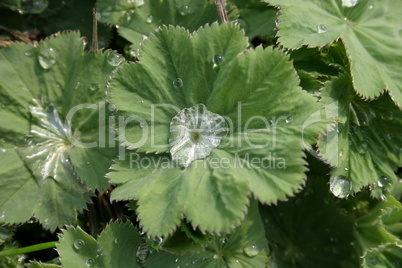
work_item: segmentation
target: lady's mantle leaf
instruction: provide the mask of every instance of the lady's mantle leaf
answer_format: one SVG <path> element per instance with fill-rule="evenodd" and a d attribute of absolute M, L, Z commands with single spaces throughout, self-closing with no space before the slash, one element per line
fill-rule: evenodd
<path fill-rule="evenodd" d="M 108 183 L 104 176 L 115 151 L 107 141 L 109 140 L 106 125 L 106 117 L 104 94 L 106 80 L 115 66 L 109 63 L 110 55 L 106 53 L 83 53 L 83 41 L 75 32 L 50 38 L 35 46 L 16 44 L 0 49 L 0 94 L 3 104 L 0 108 L 0 132 L 2 136 L 0 146 L 5 147 L 0 163 L 2 167 L 0 203 L 0 221 L 13 223 L 27 221 L 34 213 L 45 227 L 53 230 L 58 226 L 73 222 L 76 217 L 76 210 L 81 211 L 89 200 L 88 189 L 82 184 L 81 179 L 90 187 L 101 189 L 107 188 Z"/>
<path fill-rule="evenodd" d="M 136 48 L 139 48 L 139 44 L 144 42 L 148 34 L 161 25 L 173 25 L 182 26 L 191 31 L 197 30 L 200 26 L 219 20 L 218 13 L 213 2 L 201 0 L 168 0 L 164 1 L 156 0 L 135 0 L 131 1 L 119 0 L 100 0 L 97 5 L 99 12 L 99 21 L 118 25 L 118 30 L 119 34 L 134 44 Z"/>
<path fill-rule="evenodd" d="M 393 191 L 393 186 L 399 182 L 394 170 L 402 165 L 402 139 L 400 132 L 402 125 L 402 112 L 393 103 L 387 94 L 374 101 L 364 101 L 357 96 L 353 90 L 350 77 L 344 75 L 327 83 L 322 94 L 322 100 L 327 106 L 337 102 L 337 118 L 342 121 L 331 131 L 321 137 L 318 144 L 320 152 L 325 160 L 331 165 L 336 167 L 332 172 L 332 177 L 343 176 L 352 182 L 352 191 L 359 191 L 363 186 L 370 185 L 374 188 L 372 195 L 384 198 L 388 191 Z"/>
<path fill-rule="evenodd" d="M 402 263 L 402 238 L 401 234 L 402 206 L 394 197 L 388 195 L 388 199 L 384 202 L 381 202 L 372 210 L 367 214 L 358 219 L 356 227 L 357 239 L 364 259 L 363 264 L 367 267 L 383 267 L 398 268 Z"/>
<path fill-rule="evenodd" d="M 298 87 L 298 79 L 287 57 L 280 51 L 260 48 L 243 53 L 247 43 L 242 32 L 235 26 L 228 24 L 212 24 L 191 35 L 182 28 L 164 27 L 154 33 L 144 45 L 139 62 L 124 66 L 117 71 L 111 81 L 111 100 L 132 125 L 120 130 L 120 140 L 132 148 L 138 148 L 137 152 L 128 154 L 126 160 L 117 163 L 109 177 L 113 183 L 123 183 L 112 192 L 112 199 L 139 199 L 137 212 L 144 230 L 151 236 L 166 236 L 174 230 L 184 216 L 202 231 L 217 232 L 228 232 L 241 222 L 247 207 L 249 192 L 253 193 L 261 202 L 272 203 L 283 200 L 297 191 L 303 183 L 305 169 L 302 150 L 302 140 L 306 148 L 313 142 L 322 125 L 319 110 L 321 106 L 308 94 Z M 165 154 L 169 149 L 169 129 L 173 118 L 180 112 L 201 103 L 211 112 L 226 119 L 230 132 L 221 140 L 220 145 L 211 151 L 205 158 L 192 161 L 185 170 L 174 163 L 170 154 Z M 164 154 L 150 155 L 139 152 L 156 152 Z M 205 124 L 202 128 L 212 124 Z"/>
<path fill-rule="evenodd" d="M 307 1 L 299 0 L 266 0 L 266 2 L 282 6 L 281 10 L 279 30 L 279 40 L 285 47 L 296 48 L 304 44 L 312 46 L 322 46 L 335 40 L 340 37 L 343 39 L 351 64 L 351 71 L 354 87 L 357 92 L 367 98 L 372 98 L 379 95 L 385 88 L 389 91 L 392 98 L 398 106 L 402 107 L 402 54 L 402 17 L 400 13 L 402 2 L 391 0 L 377 0 L 354 1 L 332 0 L 328 1 L 314 0 Z"/>
<path fill-rule="evenodd" d="M 97 240 L 87 234 L 80 228 L 69 227 L 65 230 L 60 238 L 57 248 L 61 258 L 62 267 L 74 267 L 81 268 L 94 267 L 103 268 L 118 267 L 137 268 L 141 267 L 136 260 L 136 252 L 141 241 L 139 234 L 136 228 L 130 223 L 111 222 L 100 235 Z"/>
<path fill-rule="evenodd" d="M 265 237 L 263 225 L 258 212 L 258 204 L 254 200 L 250 206 L 250 210 L 244 222 L 231 234 L 214 240 L 206 247 L 205 252 L 199 253 L 191 253 L 181 256 L 168 253 L 163 251 L 155 252 L 149 256 L 146 263 L 148 267 L 164 267 L 171 268 L 192 266 L 190 267 L 264 267 L 269 251 Z"/>

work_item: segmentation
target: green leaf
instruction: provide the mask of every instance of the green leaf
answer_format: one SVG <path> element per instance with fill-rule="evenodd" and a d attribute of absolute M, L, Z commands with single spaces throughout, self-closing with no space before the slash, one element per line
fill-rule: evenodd
<path fill-rule="evenodd" d="M 401 203 L 391 196 L 388 196 L 386 201 L 381 202 L 368 213 L 357 220 L 357 225 L 356 229 L 357 233 L 357 239 L 364 258 L 364 267 L 399 267 L 402 261 L 401 254 L 402 250 L 401 245 L 401 237 L 400 237 L 393 233 L 394 227 L 402 222 L 402 207 Z"/>
<path fill-rule="evenodd" d="M 253 201 L 250 206 L 250 210 L 244 222 L 232 234 L 222 238 L 217 238 L 210 243 L 202 253 L 191 253 L 181 256 L 172 254 L 162 251 L 152 253 L 148 258 L 146 263 L 148 267 L 182 267 L 190 265 L 193 267 L 264 267 L 269 253 L 262 223 L 259 215 L 257 202 Z"/>
<path fill-rule="evenodd" d="M 238 22 L 245 31 L 248 37 L 252 38 L 258 35 L 273 35 L 275 27 L 276 27 L 275 22 L 276 17 L 277 9 L 273 8 L 262 2 L 258 0 L 245 1 L 239 0 L 232 0 L 239 12 L 239 17 Z"/>
<path fill-rule="evenodd" d="M 322 94 L 322 101 L 328 105 L 337 103 L 337 118 L 342 121 L 325 135 L 321 136 L 318 144 L 319 150 L 325 160 L 335 168 L 332 172 L 332 176 L 346 176 L 352 183 L 352 190 L 356 192 L 366 185 L 370 185 L 374 189 L 372 196 L 384 198 L 388 191 L 392 192 L 399 180 L 394 172 L 402 164 L 402 138 L 399 134 L 402 122 L 402 112 L 393 103 L 387 94 L 374 101 L 364 101 L 354 93 L 350 77 L 344 75 L 326 84 Z"/>
<path fill-rule="evenodd" d="M 281 202 L 276 206 L 264 206 L 260 207 L 260 211 L 272 253 L 269 261 L 270 267 L 304 267 L 308 268 L 313 267 L 332 267 L 336 268 L 341 267 L 358 267 L 359 257 L 355 244 L 354 237 L 353 221 L 348 217 L 342 214 L 338 208 L 329 201 L 331 197 L 328 192 L 326 183 L 321 177 L 311 176 L 307 179 L 307 184 L 304 190 L 286 202 Z"/>
<path fill-rule="evenodd" d="M 351 7 L 342 4 L 342 0 L 333 0 L 324 2 L 319 0 L 301 1 L 266 0 L 266 2 L 282 6 L 281 10 L 279 30 L 279 42 L 290 48 L 297 48 L 303 45 L 316 46 L 323 46 L 341 37 L 345 45 L 351 65 L 351 73 L 355 90 L 361 95 L 367 98 L 372 98 L 380 95 L 386 89 L 390 94 L 395 103 L 402 108 L 402 82 L 400 74 L 402 70 L 402 44 L 401 40 L 402 36 L 401 26 L 402 18 L 399 13 L 402 7 L 401 2 L 391 0 L 369 1 L 352 1 L 358 4 Z"/>
<path fill-rule="evenodd" d="M 250 190 L 261 202 L 272 203 L 285 199 L 299 189 L 305 180 L 305 164 L 301 147 L 308 148 L 324 125 L 320 115 L 321 106 L 312 96 L 298 88 L 298 79 L 288 58 L 280 51 L 260 48 L 242 53 L 246 45 L 246 39 L 236 26 L 212 24 L 191 35 L 181 28 L 165 27 L 155 32 L 144 45 L 140 56 L 141 62 L 124 66 L 117 71 L 110 82 L 110 98 L 121 114 L 136 122 L 120 129 L 120 141 L 138 152 L 128 154 L 126 160 L 114 166 L 115 171 L 108 175 L 113 183 L 124 183 L 113 191 L 112 198 L 120 200 L 139 199 L 137 212 L 144 230 L 151 236 L 166 236 L 174 230 L 184 217 L 202 231 L 215 232 L 228 232 L 240 223 L 245 212 Z M 202 103 L 211 111 L 225 117 L 231 131 L 205 159 L 195 161 L 186 169 L 179 168 L 171 159 L 170 154 L 148 155 L 139 152 L 166 152 L 169 148 L 169 128 L 172 119 L 180 110 Z"/>
<path fill-rule="evenodd" d="M 191 31 L 193 31 L 206 24 L 218 20 L 218 14 L 215 6 L 213 2 L 200 0 L 175 0 L 161 1 L 157 0 L 141 1 L 103 0 L 98 2 L 97 6 L 99 11 L 99 21 L 118 25 L 118 31 L 121 36 L 133 43 L 135 48 L 139 48 L 139 46 L 149 34 L 161 25 L 167 25 L 182 26 Z"/>
<path fill-rule="evenodd" d="M 104 175 L 108 169 L 115 151 L 114 144 L 109 142 L 107 115 L 104 98 L 106 80 L 115 67 L 109 61 L 109 53 L 83 53 L 83 41 L 76 32 L 48 38 L 35 47 L 21 44 L 16 44 L 0 49 L 0 68 L 1 72 L 0 93 L 5 104 L 0 107 L 1 122 L 0 131 L 3 139 L 0 145 L 9 150 L 3 150 L 0 165 L 2 165 L 0 214 L 4 215 L 1 221 L 12 223 L 24 222 L 35 214 L 45 227 L 52 230 L 65 224 L 73 223 L 79 210 L 83 210 L 89 200 L 88 189 L 82 184 L 81 179 L 90 187 L 104 190 L 109 185 Z M 92 170 L 87 168 L 93 164 Z"/>
<path fill-rule="evenodd" d="M 57 246 L 57 250 L 60 254 L 62 267 L 70 267 L 85 268 L 89 266 L 102 268 L 115 267 L 124 267 L 131 268 L 141 267 L 136 261 L 136 257 L 135 253 L 137 250 L 141 240 L 138 231 L 131 223 L 111 222 L 106 227 L 97 240 L 87 234 L 80 228 L 68 227 L 63 233 Z"/>

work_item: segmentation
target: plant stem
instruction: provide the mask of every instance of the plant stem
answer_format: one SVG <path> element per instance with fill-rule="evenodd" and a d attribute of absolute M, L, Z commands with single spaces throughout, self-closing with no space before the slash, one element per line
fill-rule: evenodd
<path fill-rule="evenodd" d="M 93 25 L 92 42 L 92 49 L 93 51 L 97 51 L 98 49 L 98 42 L 97 25 L 97 8 L 93 8 Z"/>
<path fill-rule="evenodd" d="M 224 23 L 228 23 L 229 21 L 225 5 L 225 1 L 223 0 L 215 0 L 215 1 L 218 11 L 220 17 L 222 22 Z"/>
<path fill-rule="evenodd" d="M 42 243 L 34 245 L 21 248 L 14 249 L 10 250 L 2 251 L 0 252 L 0 256 L 18 255 L 28 253 L 42 250 L 46 249 L 53 248 L 56 246 L 57 241 L 52 241 L 54 242 L 50 242 Z"/>

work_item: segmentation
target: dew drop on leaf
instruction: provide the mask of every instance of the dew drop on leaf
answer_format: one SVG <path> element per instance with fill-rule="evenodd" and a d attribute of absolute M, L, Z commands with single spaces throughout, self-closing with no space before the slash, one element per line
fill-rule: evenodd
<path fill-rule="evenodd" d="M 175 261 L 175 263 L 179 263 L 179 258 L 176 258 Z"/>
<path fill-rule="evenodd" d="M 58 58 L 58 54 L 54 48 L 41 48 L 39 52 L 38 61 L 42 68 L 46 70 L 52 68 L 55 63 L 56 63 Z"/>
<path fill-rule="evenodd" d="M 365 154 L 368 148 L 368 144 L 365 142 L 360 142 L 357 147 L 359 154 Z"/>
<path fill-rule="evenodd" d="M 78 239 L 79 240 L 75 240 L 74 244 L 74 248 L 78 250 L 82 248 L 85 244 L 86 243 L 82 240 Z"/>
<path fill-rule="evenodd" d="M 38 219 L 34 216 L 33 216 L 29 219 L 28 223 L 32 223 L 31 224 L 36 222 L 37 220 Z"/>
<path fill-rule="evenodd" d="M 326 33 L 328 30 L 327 26 L 323 24 L 319 24 L 317 27 L 317 32 L 320 34 Z"/>
<path fill-rule="evenodd" d="M 250 245 L 246 247 L 243 250 L 246 255 L 250 257 L 252 257 L 256 256 L 259 252 L 259 250 L 258 246 L 254 245 Z"/>
<path fill-rule="evenodd" d="M 119 66 L 123 61 L 123 57 L 112 51 L 109 51 L 107 54 L 107 59 L 109 64 L 116 67 L 117 66 Z"/>
<path fill-rule="evenodd" d="M 146 21 L 148 24 L 152 23 L 153 19 L 153 16 L 151 15 L 147 17 Z"/>
<path fill-rule="evenodd" d="M 275 19 L 275 23 L 276 27 L 279 27 L 280 23 L 280 21 L 277 17 L 277 19 Z"/>
<path fill-rule="evenodd" d="M 97 248 L 97 254 L 98 256 L 102 256 L 103 254 L 103 249 L 99 248 L 98 250 Z"/>
<path fill-rule="evenodd" d="M 47 7 L 49 3 L 49 1 L 47 0 L 22 0 L 21 2 L 21 6 L 19 11 L 22 15 L 24 13 L 28 13 L 37 14 L 43 12 Z"/>
<path fill-rule="evenodd" d="M 180 7 L 179 11 L 182 16 L 185 16 L 189 14 L 190 12 L 190 7 L 186 5 L 187 6 L 184 6 Z"/>
<path fill-rule="evenodd" d="M 381 176 L 378 180 L 377 185 L 382 188 L 385 187 L 387 187 L 390 183 L 389 179 L 387 177 L 383 176 Z"/>
<path fill-rule="evenodd" d="M 382 112 L 381 118 L 386 121 L 390 121 L 393 120 L 393 112 L 391 111 L 387 111 L 383 113 Z"/>
<path fill-rule="evenodd" d="M 174 116 L 170 124 L 169 135 L 170 152 L 172 156 L 172 161 L 178 161 L 178 164 L 183 167 L 187 167 L 191 162 L 198 159 L 202 159 L 209 155 L 213 149 L 217 147 L 221 142 L 222 138 L 226 136 L 229 130 L 226 122 L 223 117 L 208 110 L 204 104 L 198 104 L 192 107 L 184 109 Z"/>
<path fill-rule="evenodd" d="M 183 82 L 181 78 L 178 78 L 173 81 L 173 85 L 176 87 L 182 87 L 183 86 Z"/>
<path fill-rule="evenodd" d="M 28 51 L 30 50 L 26 51 L 25 50 L 24 55 L 29 57 L 32 56 L 32 51 Z"/>
<path fill-rule="evenodd" d="M 95 263 L 94 259 L 90 259 L 92 258 L 86 260 L 86 265 L 89 267 L 91 267 L 95 265 Z"/>
<path fill-rule="evenodd" d="M 388 141 L 389 140 L 393 140 L 394 139 L 394 135 L 389 133 L 390 134 L 387 134 Z"/>
<path fill-rule="evenodd" d="M 118 244 L 119 243 L 119 239 L 115 238 L 114 241 L 115 244 Z"/>
<path fill-rule="evenodd" d="M 77 82 L 74 88 L 75 89 L 77 90 L 80 86 L 81 85 L 80 82 Z"/>
<path fill-rule="evenodd" d="M 94 84 L 91 84 L 89 88 L 91 92 L 93 92 L 98 91 L 101 87 L 101 85 L 96 83 L 92 83 Z"/>
<path fill-rule="evenodd" d="M 330 190 L 336 197 L 340 198 L 344 198 L 348 197 L 351 192 L 352 187 L 352 183 L 344 176 L 340 175 L 333 177 L 330 180 Z"/>
<path fill-rule="evenodd" d="M 223 62 L 224 58 L 222 55 L 216 54 L 218 55 L 215 55 L 212 59 L 213 64 L 217 66 L 218 66 Z"/>
<path fill-rule="evenodd" d="M 286 118 L 285 122 L 288 124 L 292 122 L 293 120 L 293 118 L 291 117 L 287 117 L 289 118 Z"/>
<path fill-rule="evenodd" d="M 347 7 L 352 7 L 356 6 L 359 2 L 359 0 L 342 0 L 342 6 Z"/>

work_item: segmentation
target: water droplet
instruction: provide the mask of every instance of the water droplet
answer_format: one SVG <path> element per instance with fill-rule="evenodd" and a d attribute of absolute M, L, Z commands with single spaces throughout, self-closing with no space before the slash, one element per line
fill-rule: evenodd
<path fill-rule="evenodd" d="M 180 259 L 179 261 L 179 258 L 176 258 L 175 261 L 175 263 L 179 263 Z"/>
<path fill-rule="evenodd" d="M 38 61 L 42 68 L 46 70 L 52 68 L 55 63 L 56 63 L 58 58 L 58 54 L 54 48 L 41 48 L 39 52 Z"/>
<path fill-rule="evenodd" d="M 101 86 L 100 84 L 94 83 L 90 85 L 89 89 L 92 93 L 93 92 L 100 90 Z"/>
<path fill-rule="evenodd" d="M 390 183 L 389 179 L 387 177 L 383 176 L 381 176 L 378 180 L 377 185 L 382 188 L 388 186 Z"/>
<path fill-rule="evenodd" d="M 74 248 L 78 250 L 82 248 L 85 244 L 86 243 L 82 240 L 78 239 L 79 240 L 75 240 L 74 244 Z"/>
<path fill-rule="evenodd" d="M 222 244 L 226 244 L 228 241 L 228 239 L 226 238 L 224 238 L 221 240 Z"/>
<path fill-rule="evenodd" d="M 183 16 L 188 15 L 190 12 L 190 7 L 186 5 L 187 6 L 182 6 L 179 10 L 180 14 Z"/>
<path fill-rule="evenodd" d="M 246 255 L 250 257 L 252 257 L 256 256 L 259 252 L 259 250 L 258 246 L 254 245 L 250 245 L 246 247 L 243 250 Z"/>
<path fill-rule="evenodd" d="M 193 160 L 202 159 L 209 155 L 213 149 L 220 145 L 222 138 L 226 136 L 229 130 L 226 122 L 223 117 L 208 110 L 204 104 L 197 104 L 195 106 L 181 110 L 172 120 L 170 124 L 169 135 L 170 152 L 172 156 L 173 161 L 177 161 L 178 164 L 183 167 L 187 167 Z"/>
<path fill-rule="evenodd" d="M 28 223 L 32 223 L 31 224 L 36 222 L 37 220 L 38 219 L 34 216 L 33 216 L 29 219 Z"/>
<path fill-rule="evenodd" d="M 277 17 L 277 19 L 275 19 L 275 23 L 276 27 L 279 27 L 280 23 L 280 21 Z"/>
<path fill-rule="evenodd" d="M 1 152 L 6 152 L 6 149 L 2 148 L 1 147 Z"/>
<path fill-rule="evenodd" d="M 362 142 L 358 144 L 357 149 L 360 154 L 365 154 L 368 148 L 368 144 L 366 142 Z"/>
<path fill-rule="evenodd" d="M 146 21 L 148 24 L 152 23 L 153 19 L 153 16 L 151 15 L 147 17 Z"/>
<path fill-rule="evenodd" d="M 374 5 L 370 5 L 369 8 L 370 10 L 374 8 Z"/>
<path fill-rule="evenodd" d="M 342 0 L 342 6 L 347 7 L 352 7 L 356 6 L 359 2 L 359 0 Z"/>
<path fill-rule="evenodd" d="M 25 50 L 24 55 L 29 57 L 32 56 L 32 51 L 28 51 L 30 50 L 26 51 Z"/>
<path fill-rule="evenodd" d="M 292 122 L 293 120 L 293 118 L 291 117 L 287 117 L 289 118 L 286 118 L 285 122 L 288 124 Z"/>
<path fill-rule="evenodd" d="M 338 176 L 332 177 L 330 180 L 330 190 L 336 197 L 340 198 L 344 198 L 348 197 L 351 192 L 352 188 L 352 184 L 345 176 L 339 175 Z"/>
<path fill-rule="evenodd" d="M 86 261 L 86 265 L 90 267 L 93 266 L 94 266 L 95 262 L 94 259 L 87 259 Z"/>
<path fill-rule="evenodd" d="M 118 66 L 124 61 L 123 57 L 116 53 L 112 51 L 109 51 L 107 54 L 107 59 L 109 64 L 116 67 L 117 66 Z"/>
<path fill-rule="evenodd" d="M 328 30 L 327 26 L 326 26 L 323 24 L 319 24 L 317 27 L 317 32 L 320 34 L 326 33 Z"/>
<path fill-rule="evenodd" d="M 224 58 L 222 55 L 216 54 L 218 55 L 213 56 L 212 61 L 215 66 L 218 66 L 223 62 Z"/>
<path fill-rule="evenodd" d="M 143 35 L 142 38 L 143 42 L 144 41 L 148 39 L 148 36 L 147 35 Z"/>
<path fill-rule="evenodd" d="M 77 82 L 74 88 L 75 88 L 76 91 L 80 86 L 82 84 L 79 82 Z"/>
<path fill-rule="evenodd" d="M 345 167 L 344 170 L 347 171 L 350 169 L 347 167 Z"/>
<path fill-rule="evenodd" d="M 97 248 L 97 255 L 102 256 L 103 254 L 103 249 L 99 248 L 98 250 Z"/>
<path fill-rule="evenodd" d="M 49 3 L 49 1 L 47 0 L 22 0 L 21 2 L 21 6 L 19 11 L 22 15 L 24 13 L 28 13 L 37 14 L 43 12 L 47 7 Z"/>
<path fill-rule="evenodd" d="M 387 111 L 383 113 L 382 112 L 381 118 L 386 121 L 390 121 L 393 120 L 393 112 L 391 111 Z"/>
<path fill-rule="evenodd" d="M 114 241 L 115 244 L 118 244 L 119 243 L 119 239 L 115 238 Z"/>
<path fill-rule="evenodd" d="M 343 155 L 343 150 L 342 150 L 339 152 L 339 156 L 342 157 Z"/>
<path fill-rule="evenodd" d="M 387 137 L 389 140 L 393 140 L 394 139 L 394 135 L 389 133 L 388 135 L 387 133 Z"/>
<path fill-rule="evenodd" d="M 182 87 L 183 86 L 183 82 L 181 78 L 178 78 L 173 81 L 173 85 L 176 87 Z"/>
<path fill-rule="evenodd" d="M 218 259 L 219 257 L 219 255 L 215 254 L 213 257 L 213 259 Z"/>

